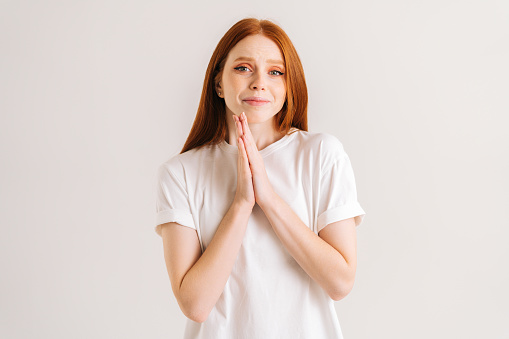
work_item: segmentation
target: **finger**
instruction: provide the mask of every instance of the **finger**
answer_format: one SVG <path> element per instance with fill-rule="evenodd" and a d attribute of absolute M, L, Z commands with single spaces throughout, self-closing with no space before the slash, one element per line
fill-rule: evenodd
<path fill-rule="evenodd" d="M 236 134 L 237 139 L 243 135 L 243 133 L 239 118 L 238 116 L 234 115 L 235 126 Z M 239 149 L 239 153 L 240 155 L 240 151 Z"/>
<path fill-rule="evenodd" d="M 245 134 L 240 138 L 245 146 L 245 150 L 247 158 L 249 163 L 249 167 L 250 171 L 253 176 L 257 173 L 261 173 L 259 171 L 264 167 L 262 158 L 254 143 L 251 143 L 248 137 Z"/>
<path fill-rule="evenodd" d="M 241 138 L 245 147 L 244 148 L 247 158 L 250 164 L 254 162 L 252 161 L 250 160 L 255 158 L 253 153 L 254 151 L 252 148 L 251 143 L 246 134 L 244 134 Z"/>
<path fill-rule="evenodd" d="M 248 125 L 247 117 L 244 112 L 241 114 L 243 119 L 242 118 L 243 133 L 248 136 L 248 138 L 250 142 L 249 147 L 253 147 L 252 148 L 257 150 L 256 143 L 255 145 L 254 140 Z"/>
<path fill-rule="evenodd" d="M 241 171 L 242 167 L 242 163 L 240 154 L 241 150 L 240 149 L 240 145 L 238 133 L 237 134 L 237 143 L 239 155 L 237 158 L 237 167 L 239 172 Z"/>
<path fill-rule="evenodd" d="M 245 145 L 242 137 L 241 136 L 238 140 L 240 156 L 239 157 L 241 160 L 243 167 L 242 167 L 245 172 L 251 174 L 251 172 L 249 166 L 249 162 L 245 147 Z"/>
<path fill-rule="evenodd" d="M 259 152 L 255 143 L 252 138 L 250 138 L 248 134 L 244 133 L 242 137 L 243 137 L 243 142 L 244 142 L 247 154 L 251 162 L 256 159 L 256 155 L 260 153 Z"/>
<path fill-rule="evenodd" d="M 243 150 L 244 146 L 242 142 L 242 138 L 240 137 L 237 138 L 238 154 L 238 158 L 237 156 L 238 161 L 238 165 L 239 175 L 245 175 L 245 171 L 246 166 L 245 161 L 243 154 Z"/>
<path fill-rule="evenodd" d="M 242 136 L 244 134 L 242 128 L 242 124 L 241 126 L 240 120 L 238 116 L 234 115 L 235 124 L 236 128 L 237 136 L 238 137 Z"/>

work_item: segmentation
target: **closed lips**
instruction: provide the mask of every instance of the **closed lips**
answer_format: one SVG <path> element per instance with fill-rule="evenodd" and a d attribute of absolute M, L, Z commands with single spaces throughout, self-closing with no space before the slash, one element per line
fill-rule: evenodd
<path fill-rule="evenodd" d="M 247 101 L 263 102 L 267 102 L 269 101 L 265 99 L 260 97 L 249 97 L 242 100 Z"/>

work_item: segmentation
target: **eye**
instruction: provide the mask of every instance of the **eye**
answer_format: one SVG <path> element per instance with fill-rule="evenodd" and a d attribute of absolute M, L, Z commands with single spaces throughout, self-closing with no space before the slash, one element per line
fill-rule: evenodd
<path fill-rule="evenodd" d="M 272 71 L 270 71 L 269 74 L 274 75 L 284 75 L 284 73 L 280 71 L 274 70 Z"/>
<path fill-rule="evenodd" d="M 243 72 L 250 70 L 245 66 L 237 66 L 239 67 L 236 67 L 233 69 Z"/>

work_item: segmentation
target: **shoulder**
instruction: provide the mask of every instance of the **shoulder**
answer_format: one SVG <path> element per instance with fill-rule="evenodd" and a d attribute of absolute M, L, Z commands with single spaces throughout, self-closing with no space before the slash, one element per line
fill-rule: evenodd
<path fill-rule="evenodd" d="M 217 147 L 218 146 L 203 146 L 201 147 L 195 148 L 180 154 L 175 154 L 159 165 L 158 170 L 159 175 L 168 174 L 168 173 L 179 178 L 184 179 L 186 171 L 198 168 L 206 159 L 211 157 Z"/>
<path fill-rule="evenodd" d="M 297 130 L 294 132 L 296 135 L 296 139 L 302 143 L 307 145 L 311 147 L 321 147 L 325 150 L 332 150 L 343 149 L 343 145 L 339 139 L 335 136 L 331 134 L 323 132 L 313 132 L 307 131 Z"/>
<path fill-rule="evenodd" d="M 296 133 L 295 139 L 299 145 L 301 150 L 312 153 L 321 160 L 322 167 L 326 167 L 345 157 L 346 153 L 342 142 L 334 135 L 322 132 L 314 132 L 300 131 L 300 130 L 294 133 Z"/>

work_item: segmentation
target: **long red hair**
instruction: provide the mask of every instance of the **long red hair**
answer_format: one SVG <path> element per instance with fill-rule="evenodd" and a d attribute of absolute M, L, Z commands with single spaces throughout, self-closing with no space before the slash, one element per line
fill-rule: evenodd
<path fill-rule="evenodd" d="M 216 85 L 221 79 L 225 63 L 230 50 L 240 41 L 250 35 L 262 34 L 276 43 L 280 49 L 285 63 L 286 99 L 282 109 L 274 116 L 275 130 L 287 134 L 292 126 L 307 132 L 307 111 L 308 97 L 303 68 L 299 57 L 291 41 L 285 32 L 277 25 L 267 20 L 261 20 L 253 18 L 246 18 L 233 25 L 220 40 L 214 51 L 207 68 L 200 102 L 194 122 L 189 135 L 181 152 L 182 153 L 200 146 L 220 143 L 225 140 L 228 130 L 226 119 L 226 109 L 224 99 L 217 96 Z"/>

